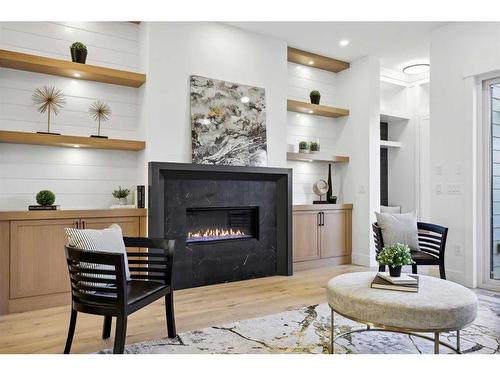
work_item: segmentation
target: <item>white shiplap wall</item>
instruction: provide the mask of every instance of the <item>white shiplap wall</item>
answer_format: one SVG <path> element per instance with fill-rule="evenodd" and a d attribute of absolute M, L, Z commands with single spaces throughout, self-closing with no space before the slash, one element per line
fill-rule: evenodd
<path fill-rule="evenodd" d="M 65 209 L 74 208 L 105 208 L 114 202 L 110 192 L 119 185 L 134 189 L 137 182 L 138 154 L 133 152 L 73 149 L 22 145 L 0 144 L 0 210 L 21 210 L 33 203 L 36 192 L 43 189 L 53 190 L 57 197 L 56 203 Z M 53 85 L 62 90 L 66 98 L 66 105 L 58 116 L 52 116 L 51 130 L 62 134 L 86 136 L 96 133 L 96 123 L 88 116 L 88 106 L 98 98 L 108 103 L 113 111 L 110 120 L 102 124 L 102 133 L 112 138 L 138 139 L 138 109 L 139 93 L 137 89 L 119 86 L 0 68 L 0 129 L 33 132 L 46 130 L 46 116 L 38 113 L 30 98 L 35 88 L 46 85 Z M 70 60 L 69 46 L 75 41 L 80 41 L 87 45 L 89 52 L 86 63 L 139 72 L 139 25 L 125 22 L 1 22 L 0 27 L 0 48 L 15 51 Z"/>
<path fill-rule="evenodd" d="M 287 143 L 290 152 L 295 144 L 296 151 L 300 141 L 314 141 L 319 138 L 321 153 L 334 155 L 339 153 L 337 145 L 338 134 L 342 131 L 344 120 L 325 117 L 287 112 Z M 322 70 L 308 67 L 288 62 L 288 98 L 309 102 L 309 92 L 317 89 L 321 94 L 321 104 L 343 107 L 341 94 L 336 89 L 337 74 Z M 312 189 L 313 183 L 320 179 L 327 180 L 328 170 L 328 163 L 315 163 L 292 161 L 287 161 L 288 167 L 293 169 L 293 189 L 294 193 L 293 204 L 309 204 L 320 198 L 314 194 Z M 343 167 L 332 163 L 333 192 L 342 201 L 340 181 L 340 176 Z"/>

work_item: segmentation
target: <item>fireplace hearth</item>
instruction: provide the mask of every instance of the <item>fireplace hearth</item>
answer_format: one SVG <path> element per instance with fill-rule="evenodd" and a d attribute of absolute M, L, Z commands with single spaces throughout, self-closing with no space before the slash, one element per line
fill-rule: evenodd
<path fill-rule="evenodd" d="M 173 237 L 177 239 L 174 257 L 174 288 L 178 289 L 268 276 L 292 274 L 291 239 L 291 169 L 201 165 L 177 163 L 164 163 L 150 162 L 149 167 L 149 177 L 150 181 L 148 230 L 151 237 Z"/>

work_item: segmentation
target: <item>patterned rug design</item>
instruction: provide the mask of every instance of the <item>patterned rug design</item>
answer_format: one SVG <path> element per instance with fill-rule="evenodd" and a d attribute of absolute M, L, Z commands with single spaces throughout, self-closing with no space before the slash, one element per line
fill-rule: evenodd
<path fill-rule="evenodd" d="M 266 316 L 179 334 L 175 339 L 159 339 L 125 346 L 125 352 L 129 354 L 197 354 L 203 353 L 222 354 L 309 353 L 323 354 L 328 353 L 330 332 L 330 309 L 326 303 Z M 374 331 L 347 335 L 336 340 L 336 353 L 391 354 L 404 354 L 433 353 L 433 343 L 424 339 L 403 334 Z M 461 348 L 463 353 L 481 353 L 485 354 L 500 353 L 500 294 L 486 291 L 475 291 L 479 299 L 479 312 L 476 321 L 461 332 Z M 353 329 L 366 327 L 335 314 L 336 335 Z M 441 334 L 441 340 L 455 346 L 457 336 L 454 332 Z M 441 346 L 441 353 L 452 353 L 451 349 Z M 110 353 L 109 349 L 99 353 Z"/>

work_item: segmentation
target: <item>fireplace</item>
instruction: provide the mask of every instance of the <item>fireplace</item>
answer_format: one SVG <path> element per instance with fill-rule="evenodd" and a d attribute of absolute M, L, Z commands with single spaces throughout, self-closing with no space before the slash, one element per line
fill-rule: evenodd
<path fill-rule="evenodd" d="M 201 242 L 205 243 L 209 242 L 232 240 L 240 240 L 254 238 L 258 239 L 258 207 L 197 207 L 186 209 L 186 244 Z"/>
<path fill-rule="evenodd" d="M 291 238 L 291 169 L 202 165 L 150 162 L 149 167 L 149 206 L 148 231 L 150 236 L 176 238 L 176 247 L 174 257 L 174 288 L 178 289 L 268 276 L 292 274 Z"/>

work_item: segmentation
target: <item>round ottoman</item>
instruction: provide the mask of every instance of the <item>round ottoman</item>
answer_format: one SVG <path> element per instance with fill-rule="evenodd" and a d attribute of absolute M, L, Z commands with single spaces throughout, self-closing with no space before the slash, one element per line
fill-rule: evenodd
<path fill-rule="evenodd" d="M 352 331 L 345 334 L 370 330 L 384 330 L 409 334 L 433 340 L 429 337 L 414 332 L 434 332 L 434 352 L 439 354 L 439 344 L 445 345 L 458 353 L 460 352 L 460 330 L 473 322 L 477 315 L 477 297 L 472 291 L 456 283 L 419 274 L 419 291 L 415 293 L 371 288 L 371 284 L 377 272 L 358 272 L 343 274 L 332 279 L 326 285 L 327 300 L 331 309 L 331 353 L 334 353 L 334 314 L 337 313 L 347 318 L 367 325 L 366 329 Z M 457 348 L 439 341 L 439 332 L 457 331 Z"/>

